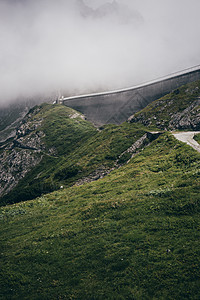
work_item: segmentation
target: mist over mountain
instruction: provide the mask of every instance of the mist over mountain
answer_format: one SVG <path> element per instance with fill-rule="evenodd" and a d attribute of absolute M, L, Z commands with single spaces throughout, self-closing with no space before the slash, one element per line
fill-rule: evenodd
<path fill-rule="evenodd" d="M 65 74 L 58 78 L 52 62 L 52 86 L 48 84 L 49 76 L 43 77 L 42 67 L 38 69 L 38 85 L 28 86 L 29 79 L 37 73 L 27 73 L 27 85 L 15 86 L 8 82 L 1 90 L 2 98 L 12 93 L 18 95 L 19 99 L 0 110 L 0 238 L 1 242 L 0 263 L 0 299 L 161 299 L 200 299 L 199 279 L 200 275 L 200 241 L 199 237 L 200 219 L 199 185 L 200 165 L 200 80 L 189 82 L 200 78 L 200 70 L 150 85 L 151 89 L 144 93 L 132 89 L 133 94 L 120 99 L 124 103 L 116 110 L 117 96 L 113 102 L 112 117 L 109 123 L 97 127 L 79 111 L 60 104 L 45 103 L 36 105 L 30 109 L 37 94 L 52 92 Z M 90 20 L 91 24 L 96 24 L 96 20 L 112 20 L 112 24 L 137 27 L 144 26 L 138 18 L 132 18 L 125 23 L 116 3 L 98 6 L 95 0 L 95 4 L 88 7 L 76 2 L 80 20 Z M 132 111 L 134 101 L 137 108 L 144 108 L 119 125 L 112 124 L 112 120 L 126 116 L 124 109 L 128 107 L 128 114 Z M 81 78 L 77 72 L 77 79 L 72 87 L 68 86 L 68 94 L 80 86 Z M 171 92 L 153 101 L 151 90 L 158 96 L 161 90 L 167 92 L 167 85 Z M 88 84 L 84 87 L 92 90 L 90 83 L 95 83 L 95 78 L 88 78 Z M 13 79 L 13 84 L 17 82 L 21 73 L 16 69 L 17 76 Z M 26 95 L 30 95 L 30 99 L 21 103 L 20 93 L 26 100 Z M 97 105 L 98 115 L 101 115 L 101 103 Z M 102 97 L 107 106 L 106 113 L 110 105 L 106 98 Z M 141 101 L 150 105 L 140 107 Z M 67 86 L 63 78 L 63 88 Z M 22 67 L 26 69 L 21 57 Z M 184 82 L 188 84 L 176 87 Z M 20 4 L 27 5 L 24 0 Z"/>
<path fill-rule="evenodd" d="M 0 86 L 1 93 L 0 98 L 0 106 L 24 98 L 35 98 L 54 94 L 59 90 L 66 95 L 78 94 L 88 92 L 100 91 L 131 86 L 199 63 L 200 42 L 198 38 L 200 25 L 198 13 L 200 8 L 200 4 L 198 0 L 186 1 L 168 1 L 148 0 L 140 1 L 120 0 L 112 1 L 104 0 L 100 1 L 82 0 L 71 1 L 67 0 L 42 0 L 34 1 L 14 0 L 10 1 L 0 0 L 0 34 L 1 38 L 0 61 L 0 73 L 1 77 Z"/>

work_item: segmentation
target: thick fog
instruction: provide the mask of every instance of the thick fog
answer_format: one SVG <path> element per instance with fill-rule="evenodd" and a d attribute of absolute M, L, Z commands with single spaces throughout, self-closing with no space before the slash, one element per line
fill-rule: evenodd
<path fill-rule="evenodd" d="M 200 0 L 118 0 L 114 1 L 100 0 L 0 0 L 0 104 L 7 103 L 21 98 L 52 94 L 58 91 L 65 95 L 69 95 L 115 89 L 132 86 L 200 63 L 200 20 L 199 16 L 200 6 Z"/>

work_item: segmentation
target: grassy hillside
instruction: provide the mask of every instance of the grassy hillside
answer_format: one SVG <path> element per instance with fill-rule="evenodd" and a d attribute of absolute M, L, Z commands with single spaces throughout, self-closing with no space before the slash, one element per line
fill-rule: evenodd
<path fill-rule="evenodd" d="M 199 115 L 200 107 L 200 80 L 192 83 L 187 84 L 177 89 L 163 97 L 153 102 L 146 107 L 142 110 L 129 118 L 131 122 L 141 123 L 146 126 L 150 126 L 152 128 L 157 128 L 171 130 L 181 129 L 192 130 L 200 130 L 200 113 Z"/>
<path fill-rule="evenodd" d="M 82 115 L 73 110 L 62 105 L 53 105 L 45 104 L 37 106 L 31 110 L 24 120 L 21 126 L 22 138 L 20 135 L 15 142 L 13 151 L 13 146 L 7 147 L 0 145 L 0 161 L 1 165 L 9 166 L 12 156 L 17 157 L 11 167 L 11 171 L 4 168 L 0 170 L 0 182 L 7 184 L 6 188 L 0 186 L 1 197 L 0 202 L 1 205 L 32 199 L 36 197 L 58 189 L 62 186 L 70 186 L 77 182 L 82 182 L 88 178 L 96 179 L 103 176 L 116 166 L 116 162 L 122 153 L 126 150 L 149 130 L 167 129 L 170 130 L 180 129 L 191 130 L 200 130 L 200 81 L 183 86 L 162 98 L 152 103 L 131 118 L 129 123 L 125 122 L 119 126 L 115 125 L 107 125 L 99 129 L 95 128 L 91 123 L 84 119 Z M 132 155 L 125 154 L 121 160 L 122 162 L 126 162 Z M 20 144 L 23 149 L 24 145 L 31 145 L 32 149 L 26 149 L 26 153 L 19 146 Z M 32 165 L 24 158 L 31 156 L 33 162 Z M 8 177 L 14 186 L 9 187 L 6 177 Z M 23 173 L 25 174 L 17 180 L 15 179 Z M 6 162 L 5 154 L 8 158 Z"/>
<path fill-rule="evenodd" d="M 43 192 L 43 193 L 55 190 L 56 186 L 55 182 L 42 180 L 51 174 L 51 169 L 54 168 L 62 156 L 67 155 L 78 147 L 96 131 L 92 124 L 82 119 L 80 115 L 74 119 L 71 118 L 75 112 L 74 110 L 64 107 L 53 105 L 44 104 L 35 107 L 29 111 L 28 115 L 24 119 L 21 125 L 18 129 L 16 138 L 17 144 L 10 142 L 10 146 L 5 149 L 1 150 L 2 155 L 9 157 L 15 156 L 25 152 L 31 157 L 38 156 L 40 159 L 40 163 L 35 167 L 30 165 L 28 169 L 32 169 L 18 184 L 9 194 L 4 196 L 0 201 L 1 204 L 10 203 L 19 201 L 21 199 L 25 200 L 34 198 Z M 14 164 L 13 173 L 18 173 L 22 172 L 24 161 L 20 157 L 16 163 L 19 167 L 17 168 Z M 9 166 L 12 161 L 8 162 L 4 159 L 3 163 L 8 166 L 8 172 L 9 170 Z M 19 144 L 22 144 L 22 148 Z"/>
<path fill-rule="evenodd" d="M 125 123 L 119 126 L 115 125 L 108 125 L 98 130 L 89 122 L 83 119 L 83 116 L 75 111 L 62 105 L 54 105 L 44 104 L 35 107 L 30 111 L 24 122 L 25 126 L 25 130 L 23 126 L 20 132 L 27 131 L 28 133 L 23 136 L 23 144 L 27 143 L 36 136 L 39 132 L 42 137 L 38 154 L 42 157 L 40 163 L 33 167 L 11 192 L 1 198 L 0 203 L 4 205 L 8 203 L 14 203 L 37 197 L 43 193 L 47 193 L 57 189 L 62 185 L 66 186 L 71 185 L 76 181 L 87 176 L 96 170 L 106 171 L 112 168 L 120 154 L 128 148 L 144 134 L 146 130 L 143 126 Z M 31 155 L 35 154 L 35 150 L 28 150 Z M 22 149 L 15 147 L 16 151 L 22 151 Z"/>
<path fill-rule="evenodd" d="M 186 299 L 200 299 L 200 238 L 199 234 L 200 218 L 199 191 L 200 154 L 187 145 L 177 141 L 170 135 L 166 133 L 137 155 L 127 164 L 100 180 L 87 184 L 66 188 L 41 197 L 34 200 L 8 206 L 1 208 L 0 220 L 1 252 L 1 299 L 7 299 Z"/>

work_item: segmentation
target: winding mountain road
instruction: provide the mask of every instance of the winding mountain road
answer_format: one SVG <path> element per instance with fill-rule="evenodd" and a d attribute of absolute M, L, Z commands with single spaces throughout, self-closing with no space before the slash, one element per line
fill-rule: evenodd
<path fill-rule="evenodd" d="M 200 152 L 200 144 L 196 141 L 194 139 L 194 135 L 199 134 L 200 134 L 200 131 L 194 131 L 196 132 L 189 131 L 191 132 L 184 132 L 172 133 L 174 137 L 180 141 L 184 142 L 186 143 L 199 152 Z"/>

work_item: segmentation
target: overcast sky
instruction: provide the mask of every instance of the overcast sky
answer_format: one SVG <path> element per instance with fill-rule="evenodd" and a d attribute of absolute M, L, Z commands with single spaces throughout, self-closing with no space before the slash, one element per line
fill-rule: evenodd
<path fill-rule="evenodd" d="M 200 20 L 199 16 L 200 8 L 200 0 L 194 0 L 97 0 L 0 0 L 0 103 L 10 102 L 21 97 L 30 97 L 40 94 L 48 94 L 60 90 L 66 95 L 77 94 L 132 86 L 191 66 L 200 64 Z"/>

